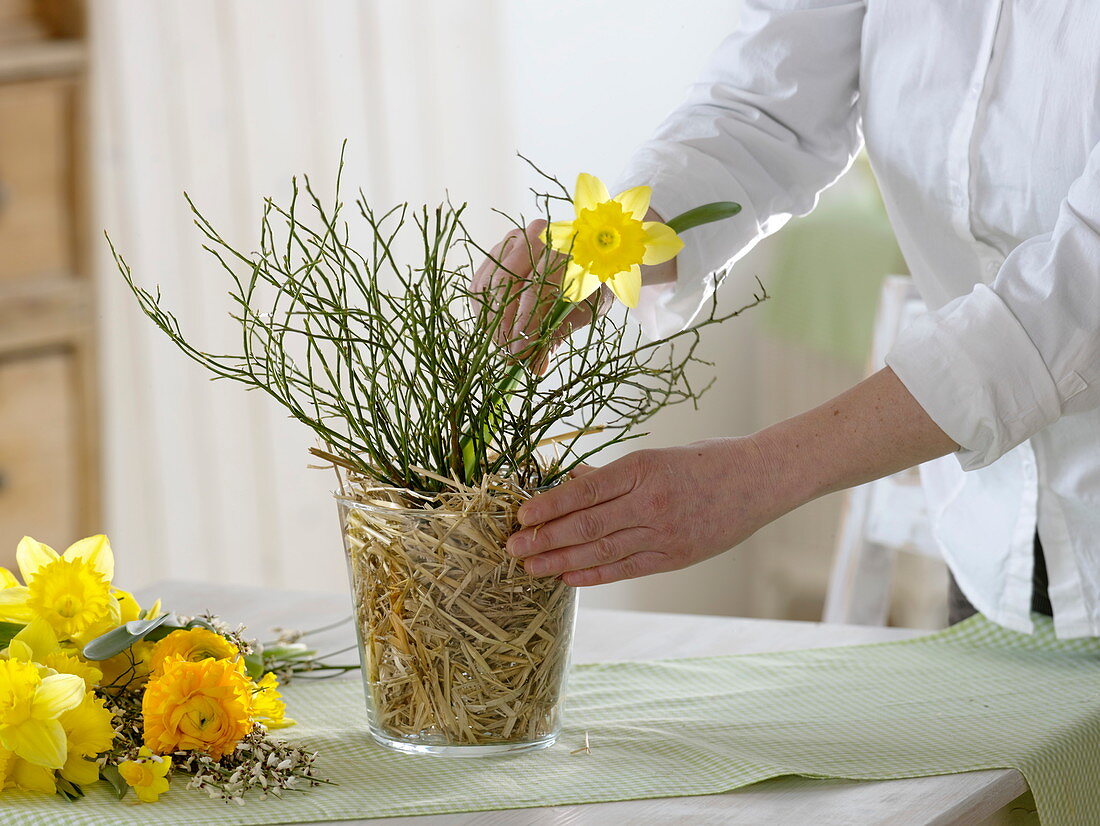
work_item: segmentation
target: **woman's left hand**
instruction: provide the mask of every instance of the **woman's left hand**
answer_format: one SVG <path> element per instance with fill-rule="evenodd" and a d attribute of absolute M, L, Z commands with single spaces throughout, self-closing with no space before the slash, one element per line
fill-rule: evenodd
<path fill-rule="evenodd" d="M 585 468 L 563 484 L 529 500 L 518 512 L 522 528 L 508 540 L 508 552 L 523 559 L 526 568 L 532 575 L 559 575 L 567 584 L 578 586 L 601 584 L 686 567 L 735 546 L 784 511 L 772 494 L 771 471 L 753 437 L 713 439 L 673 448 L 637 451 L 599 469 Z"/>

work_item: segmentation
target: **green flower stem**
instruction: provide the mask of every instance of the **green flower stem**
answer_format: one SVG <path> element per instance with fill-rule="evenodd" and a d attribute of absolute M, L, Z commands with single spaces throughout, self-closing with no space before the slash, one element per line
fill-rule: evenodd
<path fill-rule="evenodd" d="M 698 226 L 736 216 L 741 210 L 741 205 L 734 202 L 713 202 L 687 211 L 666 222 L 666 225 L 673 229 L 677 234 Z"/>
<path fill-rule="evenodd" d="M 502 406 L 507 404 L 511 396 L 519 386 L 521 378 L 528 365 L 516 359 L 497 385 L 499 395 L 497 405 Z M 553 333 L 559 329 L 576 305 L 559 294 L 547 315 L 544 338 L 552 339 Z M 473 437 L 468 434 L 463 437 L 461 446 L 466 483 L 475 483 L 479 466 L 477 453 Z M 497 416 L 489 416 L 484 425 L 482 435 L 482 445 L 488 445 L 496 426 Z"/>

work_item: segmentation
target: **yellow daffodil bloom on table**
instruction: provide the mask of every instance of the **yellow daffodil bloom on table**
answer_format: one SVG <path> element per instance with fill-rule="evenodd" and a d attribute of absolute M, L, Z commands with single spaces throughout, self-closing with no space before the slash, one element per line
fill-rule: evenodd
<path fill-rule="evenodd" d="M 38 666 L 30 662 L 9 659 L 0 661 L 0 746 L 31 764 L 49 769 L 61 769 L 67 760 L 67 737 L 62 723 L 58 717 L 81 704 L 86 694 L 84 680 L 75 675 L 54 673 L 43 676 Z"/>
<path fill-rule="evenodd" d="M 118 765 L 119 773 L 129 786 L 133 788 L 138 798 L 143 802 L 156 802 L 161 794 L 165 793 L 169 787 L 168 773 L 171 768 L 171 758 L 154 754 L 146 745 L 139 750 L 137 759 L 124 761 Z"/>
<path fill-rule="evenodd" d="M 552 222 L 543 235 L 542 241 L 557 251 L 571 255 L 563 282 L 563 296 L 572 303 L 584 300 L 604 282 L 627 307 L 636 307 L 640 296 L 642 264 L 653 265 L 663 263 L 675 257 L 683 247 L 683 242 L 672 228 L 663 223 L 643 220 L 650 207 L 651 187 L 638 186 L 612 197 L 601 179 L 582 172 L 578 177 L 574 196 L 575 220 Z"/>
<path fill-rule="evenodd" d="M 51 625 L 58 639 L 83 644 L 121 623 L 121 610 L 118 598 L 112 593 L 111 582 L 114 570 L 114 559 L 107 537 L 100 535 L 77 541 L 60 556 L 52 548 L 25 536 L 17 548 L 17 560 L 25 585 L 11 584 L 14 579 L 8 571 L 2 578 L 7 587 L 0 589 L 0 621 L 25 623 L 37 616 Z"/>
<path fill-rule="evenodd" d="M 278 691 L 279 683 L 275 674 L 268 672 L 256 683 L 253 695 L 253 716 L 259 722 L 272 729 L 284 728 L 295 725 L 295 721 L 285 716 L 286 711 L 285 702 Z"/>
<path fill-rule="evenodd" d="M 35 618 L 12 639 L 7 652 L 10 659 L 36 663 L 44 667 L 60 673 L 76 675 L 85 681 L 85 691 L 90 691 L 101 683 L 103 673 L 99 668 L 80 657 L 75 649 L 62 648 L 51 626 L 44 620 Z"/>

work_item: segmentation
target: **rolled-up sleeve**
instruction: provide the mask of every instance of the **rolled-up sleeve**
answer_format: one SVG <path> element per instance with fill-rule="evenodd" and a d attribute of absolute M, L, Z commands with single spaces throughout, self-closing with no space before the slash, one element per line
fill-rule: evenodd
<path fill-rule="evenodd" d="M 1010 252 L 991 285 L 979 285 L 971 292 L 922 317 L 904 330 L 885 360 L 934 421 L 962 447 L 957 456 L 965 470 L 985 466 L 1060 417 L 1100 407 L 1100 147 L 1093 148 L 1083 174 L 1075 180 L 1060 207 L 1058 218 L 1051 233 L 1028 239 Z"/>
<path fill-rule="evenodd" d="M 649 337 L 662 337 L 689 325 L 715 287 L 715 272 L 748 251 L 756 241 L 780 228 L 793 215 L 807 214 L 816 204 L 817 196 L 846 170 L 861 144 L 858 110 L 859 66 L 864 3 L 829 0 L 745 0 L 739 30 L 723 42 L 684 101 L 633 156 L 619 182 L 619 190 L 646 183 L 653 188 L 652 207 L 666 220 L 701 204 L 716 201 L 737 201 L 744 209 L 735 218 L 684 232 L 685 247 L 677 260 L 678 279 L 674 284 L 645 286 L 635 316 Z"/>

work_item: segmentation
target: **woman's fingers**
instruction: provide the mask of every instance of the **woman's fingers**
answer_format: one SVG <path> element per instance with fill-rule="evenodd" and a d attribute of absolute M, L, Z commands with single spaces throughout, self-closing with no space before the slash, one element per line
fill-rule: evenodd
<path fill-rule="evenodd" d="M 570 513 L 592 507 L 623 495 L 634 488 L 635 482 L 631 457 L 625 457 L 608 465 L 568 480 L 557 487 L 533 497 L 522 505 L 518 513 L 518 519 L 521 525 L 529 527 L 546 523 Z"/>
<path fill-rule="evenodd" d="M 508 551 L 514 556 L 526 558 L 555 549 L 596 541 L 616 531 L 639 524 L 638 514 L 634 513 L 629 497 L 620 497 L 609 502 L 571 513 L 539 526 L 519 531 L 510 537 L 507 544 Z"/>
<path fill-rule="evenodd" d="M 600 585 L 675 569 L 678 565 L 665 553 L 650 551 L 643 551 L 623 558 L 609 564 L 578 570 L 567 571 L 561 575 L 562 581 L 571 586 L 579 587 Z"/>
<path fill-rule="evenodd" d="M 653 549 L 655 537 L 649 529 L 641 527 L 632 527 L 607 534 L 592 542 L 586 542 L 541 553 L 525 560 L 524 565 L 528 573 L 537 576 L 556 576 L 564 573 L 608 565 L 630 556 Z"/>

